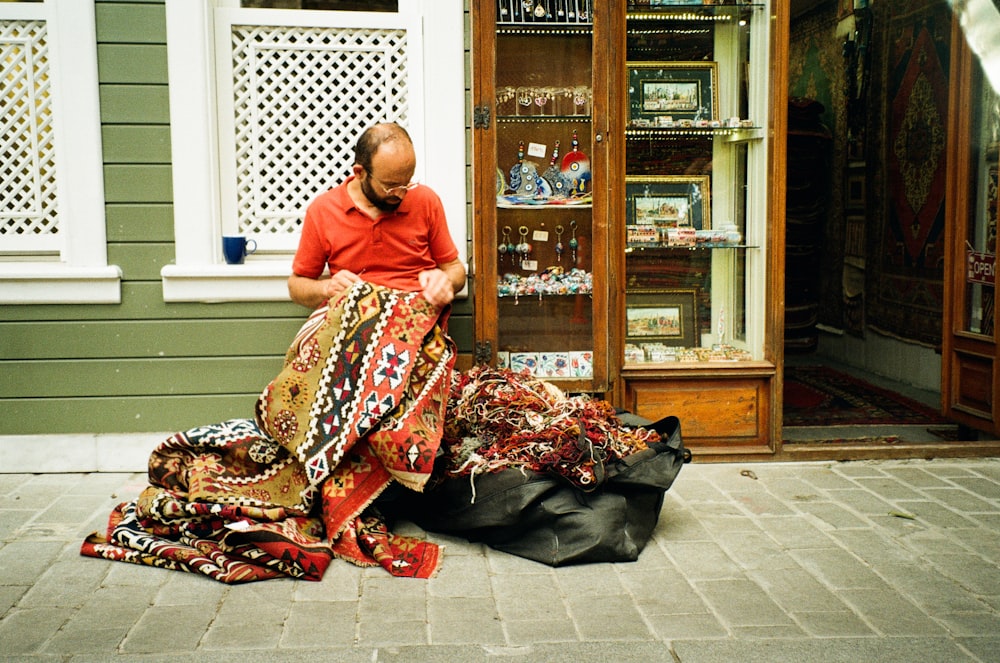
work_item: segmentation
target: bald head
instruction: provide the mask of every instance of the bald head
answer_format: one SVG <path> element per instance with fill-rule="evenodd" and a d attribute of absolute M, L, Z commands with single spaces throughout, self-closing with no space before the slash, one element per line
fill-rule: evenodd
<path fill-rule="evenodd" d="M 371 172 L 374 158 L 380 147 L 385 146 L 397 154 L 409 152 L 413 153 L 413 147 L 411 139 L 405 129 L 396 123 L 388 122 L 374 125 L 366 130 L 358 139 L 355 149 L 355 163 L 362 166 L 366 171 Z"/>

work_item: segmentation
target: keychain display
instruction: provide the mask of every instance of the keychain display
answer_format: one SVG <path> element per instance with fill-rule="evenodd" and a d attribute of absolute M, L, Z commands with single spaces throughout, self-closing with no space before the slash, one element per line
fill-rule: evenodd
<path fill-rule="evenodd" d="M 503 171 L 497 168 L 497 206 L 502 207 L 515 207 L 527 205 L 589 205 L 592 201 L 592 194 L 590 190 L 591 170 L 589 158 L 580 150 L 578 135 L 575 129 L 572 134 L 572 150 L 560 159 L 560 141 L 555 141 L 549 164 L 543 173 L 539 173 L 539 166 L 526 157 L 526 144 L 524 140 L 518 141 L 517 162 L 509 169 L 509 181 L 503 181 Z M 531 144 L 532 149 L 537 148 L 538 156 L 544 156 L 546 146 Z"/>
<path fill-rule="evenodd" d="M 510 255 L 513 264 L 514 259 L 513 254 L 514 246 L 511 242 L 510 236 L 512 231 L 511 226 L 505 226 L 502 230 L 502 236 L 498 245 L 498 251 L 500 254 L 500 259 L 501 263 L 504 255 Z"/>
<path fill-rule="evenodd" d="M 531 244 L 527 242 L 527 238 L 529 230 L 526 226 L 520 226 L 519 233 L 521 240 L 517 245 L 516 250 L 519 256 L 519 265 L 522 266 L 527 259 L 532 250 Z"/>
<path fill-rule="evenodd" d="M 541 177 L 549 184 L 553 197 L 560 198 L 566 198 L 571 192 L 572 188 L 572 184 L 562 171 L 560 165 L 557 165 L 559 154 L 560 141 L 556 140 L 554 144 L 550 164 Z"/>
<path fill-rule="evenodd" d="M 575 220 L 570 220 L 570 230 L 571 236 L 568 243 L 569 247 L 572 252 L 571 258 L 573 264 L 577 264 L 577 250 L 579 247 L 579 242 L 576 235 L 577 223 Z"/>

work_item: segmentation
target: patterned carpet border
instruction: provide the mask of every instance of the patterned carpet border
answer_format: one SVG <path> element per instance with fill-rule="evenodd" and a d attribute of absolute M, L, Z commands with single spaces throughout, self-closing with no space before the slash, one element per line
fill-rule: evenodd
<path fill-rule="evenodd" d="M 948 420 L 935 409 L 909 398 L 825 366 L 785 366 L 783 426 L 805 426 L 949 424 Z"/>

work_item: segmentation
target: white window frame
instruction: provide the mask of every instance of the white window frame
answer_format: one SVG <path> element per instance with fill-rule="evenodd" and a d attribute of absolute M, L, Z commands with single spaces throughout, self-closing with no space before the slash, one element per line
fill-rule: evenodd
<path fill-rule="evenodd" d="M 51 255 L 9 254 L 0 259 L 0 304 L 34 304 L 121 303 L 121 269 L 107 263 L 107 246 L 94 0 L 76 0 L 69 2 L 47 0 L 43 3 L 0 3 L 0 20 L 45 20 L 49 47 L 55 169 L 57 181 L 58 252 Z"/>
<path fill-rule="evenodd" d="M 238 0 L 166 0 L 166 15 L 174 207 L 175 263 L 161 269 L 164 301 L 288 301 L 287 279 L 291 271 L 292 253 L 252 256 L 242 265 L 227 265 L 221 257 L 222 230 L 236 223 L 223 217 L 223 196 L 228 187 L 222 184 L 219 112 L 215 44 L 219 14 L 239 7 Z M 399 12 L 412 14 L 422 26 L 422 76 L 430 88 L 424 96 L 424 108 L 413 115 L 423 126 L 408 126 L 417 151 L 417 178 L 434 188 L 441 198 L 461 260 L 467 261 L 465 138 L 464 0 L 399 0 Z M 354 12 L 316 12 L 254 9 L 261 16 L 288 25 L 297 20 L 306 25 L 340 16 L 346 21 L 357 19 Z"/>

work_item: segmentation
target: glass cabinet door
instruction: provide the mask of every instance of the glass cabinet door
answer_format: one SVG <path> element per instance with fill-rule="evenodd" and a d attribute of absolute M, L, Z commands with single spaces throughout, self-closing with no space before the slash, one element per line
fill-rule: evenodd
<path fill-rule="evenodd" d="M 762 360 L 764 356 L 764 258 L 767 235 L 765 126 L 767 117 L 766 16 L 763 4 L 742 2 L 702 3 L 666 3 L 630 0 L 626 17 L 626 77 L 628 101 L 625 166 L 625 290 L 624 369 L 662 369 L 705 362 Z"/>
<path fill-rule="evenodd" d="M 479 259 L 477 306 L 481 360 L 491 355 L 495 365 L 529 373 L 575 391 L 601 391 L 606 380 L 606 348 L 601 339 L 608 320 L 604 284 L 607 222 L 598 212 L 607 185 L 601 169 L 600 139 L 594 128 L 594 18 L 589 0 L 493 0 L 493 5 L 483 8 L 479 17 L 482 40 L 476 45 L 492 57 L 492 62 L 480 62 L 479 97 L 494 109 L 490 123 L 476 134 L 482 146 L 479 159 L 481 180 L 490 179 L 496 184 L 488 200 L 481 182 L 482 206 L 477 252 Z M 488 34 L 481 22 L 487 19 L 492 29 Z M 491 166 L 496 171 L 491 179 L 485 169 Z"/>

